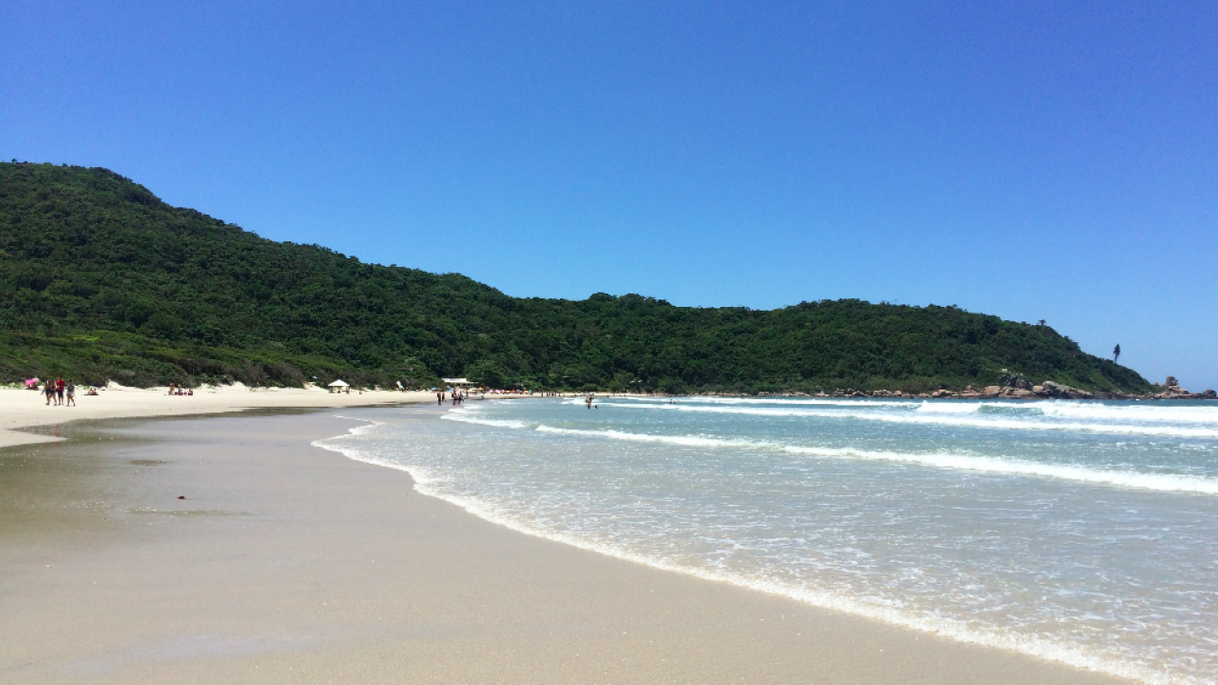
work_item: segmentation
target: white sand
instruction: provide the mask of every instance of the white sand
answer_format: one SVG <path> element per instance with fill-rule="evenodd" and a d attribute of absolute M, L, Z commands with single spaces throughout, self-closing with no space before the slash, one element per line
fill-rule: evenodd
<path fill-rule="evenodd" d="M 17 429 L 41 426 L 52 426 L 75 420 L 193 415 L 232 412 L 255 408 L 336 408 L 407 403 L 436 402 L 435 394 L 430 392 L 364 391 L 351 390 L 350 394 L 333 394 L 322 388 L 295 389 L 273 388 L 250 388 L 241 384 L 195 389 L 194 396 L 169 396 L 167 387 L 143 389 L 125 387 L 112 383 L 94 396 L 85 396 L 85 388 L 78 388 L 75 406 L 48 406 L 42 392 L 0 387 L 0 447 L 56 441 L 62 439 L 53 434 L 24 432 Z"/>

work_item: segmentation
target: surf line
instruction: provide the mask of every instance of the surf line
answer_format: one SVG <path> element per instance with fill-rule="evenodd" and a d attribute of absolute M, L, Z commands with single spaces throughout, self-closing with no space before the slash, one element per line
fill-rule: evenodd
<path fill-rule="evenodd" d="M 820 608 L 842 612 L 945 637 L 956 641 L 1012 651 L 1093 671 L 1149 682 L 1160 681 L 1163 674 L 1112 656 L 1088 653 L 1076 646 L 1028 635 L 1018 635 L 996 629 L 981 628 L 941 617 L 913 614 L 822 589 L 802 587 L 766 578 L 754 578 L 735 573 L 670 562 L 608 544 L 546 529 L 499 511 L 490 503 L 442 491 L 416 467 L 401 464 L 367 454 L 351 445 L 339 444 L 342 439 L 362 435 L 356 430 L 372 426 L 361 426 L 349 430 L 346 434 L 316 441 L 314 445 L 343 455 L 353 460 L 405 472 L 413 479 L 417 493 L 449 503 L 478 518 L 520 533 L 661 570 L 732 585 L 786 598 Z"/>
<path fill-rule="evenodd" d="M 1055 479 L 1091 485 L 1183 494 L 1218 495 L 1218 480 L 1197 476 L 1098 469 L 1075 465 L 1042 463 L 1009 457 L 945 452 L 925 453 L 884 451 L 793 445 L 771 442 L 689 435 L 664 435 L 608 430 L 590 430 L 561 428 L 518 421 L 484 419 L 446 414 L 442 418 L 478 425 L 519 430 L 531 429 L 539 433 L 586 437 L 595 439 L 658 443 L 687 447 L 726 448 L 779 451 L 799 455 L 833 459 L 848 459 L 915 464 L 950 471 L 965 471 L 998 475 Z"/>

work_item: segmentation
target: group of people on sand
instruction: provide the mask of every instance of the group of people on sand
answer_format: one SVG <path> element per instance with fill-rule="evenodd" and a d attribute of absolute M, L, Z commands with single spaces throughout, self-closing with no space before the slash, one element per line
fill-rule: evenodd
<path fill-rule="evenodd" d="M 76 387 L 72 381 L 65 382 L 62 378 L 58 378 L 54 381 L 46 381 L 43 389 L 46 399 L 47 406 L 76 406 L 75 399 Z"/>
<path fill-rule="evenodd" d="M 193 389 L 184 389 L 181 385 L 170 383 L 168 387 L 168 395 L 173 396 L 193 396 Z"/>

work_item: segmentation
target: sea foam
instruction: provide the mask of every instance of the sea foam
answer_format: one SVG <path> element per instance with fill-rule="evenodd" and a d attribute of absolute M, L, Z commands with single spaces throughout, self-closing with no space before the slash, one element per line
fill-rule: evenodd
<path fill-rule="evenodd" d="M 973 407 L 966 405 L 945 405 L 930 409 L 922 409 L 925 405 L 886 405 L 900 409 L 881 411 L 845 406 L 840 409 L 820 409 L 738 406 L 714 406 L 695 404 L 636 404 L 615 403 L 601 405 L 622 408 L 752 416 L 820 418 L 884 422 L 917 425 L 934 425 L 986 429 L 1033 431 L 1063 431 L 1184 438 L 1218 439 L 1218 427 L 1204 427 L 1155 424 L 1110 423 L 1046 420 L 1044 416 L 1021 418 L 1010 418 L 999 415 L 990 416 L 981 414 L 984 404 Z"/>
<path fill-rule="evenodd" d="M 364 441 L 382 426 L 374 423 L 350 429 L 351 440 L 343 436 L 316 441 L 314 445 L 343 454 L 354 460 L 404 471 L 412 475 L 419 493 L 446 501 L 480 518 L 516 531 L 597 553 L 711 581 L 722 582 L 788 598 L 814 606 L 844 612 L 968 643 L 1015 651 L 1085 669 L 1150 683 L 1199 683 L 1205 680 L 1185 674 L 1172 675 L 1147 665 L 1084 648 L 1059 639 L 1019 634 L 973 621 L 914 612 L 871 599 L 804 586 L 763 573 L 742 573 L 674 562 L 654 555 L 638 553 L 620 544 L 557 531 L 531 522 L 486 500 L 454 492 L 445 477 L 433 476 L 424 467 L 400 461 L 400 457 L 387 453 L 385 446 Z M 689 447 L 741 447 L 771 449 L 778 445 L 698 436 L 666 436 L 560 428 L 537 423 L 537 433 L 644 442 L 660 442 Z M 781 448 L 795 454 L 820 457 L 881 459 L 895 461 L 909 460 L 913 455 L 787 446 Z M 914 459 L 929 466 L 973 469 L 974 463 L 957 461 L 962 455 L 919 455 Z M 453 417 L 449 419 L 487 427 L 521 430 L 532 423 L 525 421 L 496 421 Z M 1022 468 L 1005 463 L 1002 469 Z"/>

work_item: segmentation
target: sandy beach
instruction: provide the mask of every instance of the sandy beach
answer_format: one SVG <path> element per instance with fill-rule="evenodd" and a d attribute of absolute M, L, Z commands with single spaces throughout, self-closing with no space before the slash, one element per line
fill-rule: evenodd
<path fill-rule="evenodd" d="M 1106 677 L 1008 652 L 962 644 L 744 589 L 658 570 L 513 532 L 414 491 L 408 474 L 352 461 L 309 444 L 358 425 L 359 409 L 314 411 L 66 424 L 54 431 L 64 442 L 0 448 L 0 683 L 418 682 L 611 682 L 1056 683 L 1113 682 Z M 425 404 L 400 411 L 439 411 Z"/>
<path fill-rule="evenodd" d="M 78 389 L 75 406 L 48 406 L 41 392 L 11 388 L 0 388 L 0 447 L 56 441 L 62 439 L 52 433 L 22 431 L 17 429 L 54 426 L 75 420 L 162 416 L 178 416 L 222 413 L 261 408 L 335 408 L 423 402 L 436 403 L 436 397 L 432 392 L 362 391 L 352 389 L 350 393 L 333 393 L 321 388 L 250 388 L 240 383 L 223 386 L 206 386 L 196 389 L 192 396 L 169 396 L 167 388 L 131 388 L 111 383 L 94 396 L 86 396 L 84 388 Z"/>

